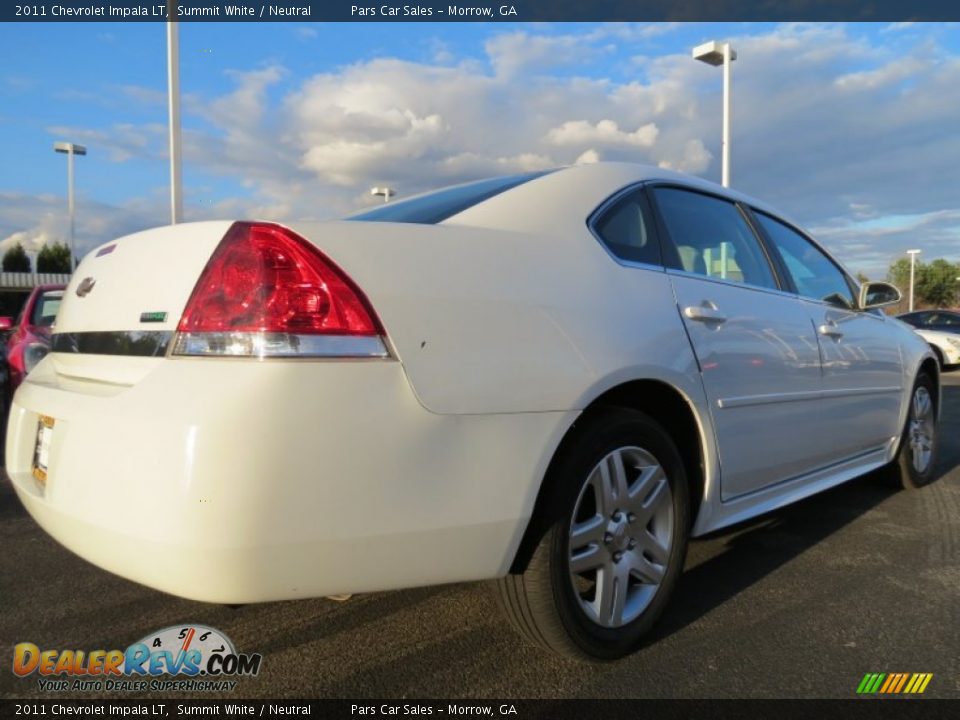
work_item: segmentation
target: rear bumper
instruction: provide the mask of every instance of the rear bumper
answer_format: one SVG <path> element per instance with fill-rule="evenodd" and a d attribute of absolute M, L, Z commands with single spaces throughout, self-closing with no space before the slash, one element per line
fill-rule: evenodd
<path fill-rule="evenodd" d="M 176 595 L 204 601 L 238 603 L 370 591 L 492 577 L 507 572 L 550 457 L 576 413 L 531 413 L 461 416 L 432 414 L 417 403 L 399 363 L 392 361 L 271 361 L 129 358 L 134 385 L 115 385 L 57 375 L 51 355 L 23 382 L 13 401 L 7 432 L 7 471 L 24 506 L 44 529 L 76 554 L 118 575 Z M 55 418 L 46 485 L 42 485 L 30 474 L 40 414 Z"/>

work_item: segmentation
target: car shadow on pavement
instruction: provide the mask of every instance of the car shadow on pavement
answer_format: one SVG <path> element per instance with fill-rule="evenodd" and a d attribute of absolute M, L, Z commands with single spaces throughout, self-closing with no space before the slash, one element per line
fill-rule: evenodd
<path fill-rule="evenodd" d="M 757 583 L 770 574 L 854 521 L 897 492 L 879 472 L 868 475 L 751 521 L 707 535 L 691 542 L 687 567 L 681 577 L 675 594 L 649 639 L 651 643 L 678 632 Z M 697 563 L 696 556 L 702 542 L 716 546 L 718 540 L 723 543 L 720 553 Z"/>

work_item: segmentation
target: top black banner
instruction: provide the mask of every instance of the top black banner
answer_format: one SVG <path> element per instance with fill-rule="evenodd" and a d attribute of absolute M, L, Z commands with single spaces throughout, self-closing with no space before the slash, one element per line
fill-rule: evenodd
<path fill-rule="evenodd" d="M 39 0 L 35 2 L 4 2 L 0 8 L 0 22 L 123 21 L 167 21 L 169 8 L 176 6 L 177 19 L 184 22 L 348 22 L 389 21 L 412 22 L 464 22 L 692 21 L 939 21 L 960 19 L 960 4 L 943 0 L 728 0 L 515 0 L 511 2 L 445 1 L 420 0 L 408 3 L 365 0 L 290 0 L 221 2 L 217 0 L 185 0 L 175 5 L 163 0 L 61 0 L 57 2 Z"/>

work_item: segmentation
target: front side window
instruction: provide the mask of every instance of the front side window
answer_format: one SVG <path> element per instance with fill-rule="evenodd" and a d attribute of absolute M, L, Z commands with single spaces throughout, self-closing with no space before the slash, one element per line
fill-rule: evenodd
<path fill-rule="evenodd" d="M 854 296 L 845 275 L 835 263 L 810 241 L 786 225 L 764 214 L 756 212 L 756 217 L 763 230 L 767 233 L 779 252 L 800 296 L 820 301 L 846 309 L 852 309 L 856 307 Z"/>
<path fill-rule="evenodd" d="M 743 283 L 760 287 L 776 289 L 777 283 L 763 249 L 737 207 L 731 202 L 695 192 L 672 188 L 655 188 L 654 196 L 671 242 L 676 250 L 677 259 L 670 264 L 677 269 L 711 278 Z"/>
<path fill-rule="evenodd" d="M 921 327 L 930 323 L 930 313 L 912 313 L 899 316 L 899 319 L 915 327 Z"/>
<path fill-rule="evenodd" d="M 608 249 L 617 257 L 628 261 L 656 265 L 661 264 L 660 249 L 655 237 L 650 230 L 651 225 L 641 191 L 636 191 L 619 200 L 601 214 L 591 224 L 594 231 Z"/>

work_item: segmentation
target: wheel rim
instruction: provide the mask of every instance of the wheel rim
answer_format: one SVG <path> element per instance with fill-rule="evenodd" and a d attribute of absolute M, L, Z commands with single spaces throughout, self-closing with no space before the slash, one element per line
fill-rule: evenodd
<path fill-rule="evenodd" d="M 652 601 L 666 573 L 672 545 L 674 517 L 672 493 L 667 476 L 654 456 L 642 448 L 631 446 L 616 449 L 601 460 L 588 475 L 575 506 L 569 530 L 568 568 L 571 584 L 582 609 L 591 620 L 602 627 L 620 627 L 638 618 Z"/>
<path fill-rule="evenodd" d="M 935 426 L 932 397 L 926 387 L 920 386 L 915 389 L 911 404 L 909 427 L 909 444 L 913 469 L 917 472 L 923 474 L 931 463 Z"/>

